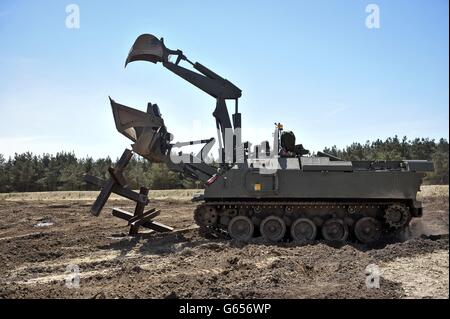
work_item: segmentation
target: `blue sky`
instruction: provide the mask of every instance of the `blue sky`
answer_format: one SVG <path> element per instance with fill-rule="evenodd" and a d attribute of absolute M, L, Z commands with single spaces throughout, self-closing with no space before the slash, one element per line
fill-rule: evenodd
<path fill-rule="evenodd" d="M 158 103 L 169 131 L 180 141 L 216 136 L 212 113 L 215 102 L 212 98 L 159 65 L 136 61 L 124 69 L 124 61 L 131 46 L 138 35 L 148 32 L 163 38 L 170 49 L 181 49 L 191 60 L 200 62 L 231 81 L 244 91 L 239 105 L 243 116 L 243 138 L 255 143 L 272 139 L 273 123 L 280 122 L 295 132 L 298 141 L 310 150 L 317 151 L 328 145 L 346 146 L 355 140 L 361 142 L 395 135 L 413 137 L 448 138 L 449 92 L 448 0 L 347 1 L 318 0 L 302 1 L 123 1 L 34 1 L 0 0 L 0 153 L 8 155 L 29 150 L 36 153 L 64 151 L 73 151 L 80 156 L 118 156 L 130 142 L 116 131 L 107 95 L 121 103 L 144 110 L 148 101 Z M 76 3 L 80 9 L 80 29 L 68 29 L 65 25 L 67 4 Z M 380 29 L 366 28 L 366 5 L 376 3 L 380 9 Z"/>

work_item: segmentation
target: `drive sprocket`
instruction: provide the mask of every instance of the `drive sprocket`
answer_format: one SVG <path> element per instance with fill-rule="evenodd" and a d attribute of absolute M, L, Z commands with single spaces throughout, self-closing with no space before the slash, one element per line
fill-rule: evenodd
<path fill-rule="evenodd" d="M 386 222 L 389 226 L 393 228 L 398 229 L 405 226 L 409 221 L 411 217 L 411 215 L 408 207 L 404 205 L 400 204 L 393 204 L 388 207 L 385 211 L 384 218 Z"/>

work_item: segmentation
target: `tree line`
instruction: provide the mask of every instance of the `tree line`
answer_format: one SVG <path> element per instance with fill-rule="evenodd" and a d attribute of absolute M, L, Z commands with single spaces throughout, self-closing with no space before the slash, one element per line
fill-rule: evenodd
<path fill-rule="evenodd" d="M 449 184 L 449 178 L 448 162 L 449 158 L 449 144 L 447 140 L 443 138 L 436 142 L 434 139 L 422 138 L 416 138 L 410 141 L 404 136 L 401 140 L 396 136 L 383 141 L 379 139 L 372 141 L 368 141 L 364 144 L 358 143 L 354 143 L 340 150 L 335 146 L 329 148 L 325 148 L 324 152 L 337 157 L 347 160 L 400 160 L 404 159 L 427 160 L 433 160 L 435 171 L 427 173 L 424 182 L 428 184 Z"/>
<path fill-rule="evenodd" d="M 0 153 L 0 192 L 23 192 L 77 190 L 95 190 L 96 187 L 85 183 L 82 178 L 84 174 L 88 173 L 104 179 L 109 178 L 107 168 L 115 163 L 108 157 L 95 160 L 91 157 L 77 158 L 73 152 L 61 152 L 54 155 L 47 154 L 37 155 L 30 152 L 17 154 L 7 159 Z M 426 175 L 425 182 L 429 184 L 449 184 L 448 166 L 449 152 L 449 145 L 446 139 L 436 140 L 425 138 L 409 140 L 405 137 L 401 140 L 396 136 L 385 140 L 368 141 L 364 144 L 354 143 L 342 149 L 335 146 L 325 148 L 324 152 L 346 160 L 389 160 L 414 159 L 433 160 L 435 167 L 435 171 Z M 200 183 L 193 181 L 168 170 L 164 164 L 151 163 L 135 155 L 128 165 L 125 172 L 125 176 L 131 188 L 138 189 L 142 184 L 152 189 L 163 189 L 196 188 L 203 187 Z"/>
<path fill-rule="evenodd" d="M 0 153 L 0 193 L 5 192 L 63 191 L 70 190 L 96 190 L 97 187 L 83 182 L 83 175 L 87 173 L 106 180 L 110 177 L 107 169 L 115 163 L 108 157 L 95 160 L 91 157 L 77 158 L 73 152 L 61 152 L 54 155 L 47 154 L 37 155 L 30 152 L 16 154 L 7 160 Z M 126 179 L 130 187 L 136 189 L 144 185 L 153 189 L 195 188 L 199 186 L 194 181 L 182 178 L 176 173 L 169 171 L 164 164 L 151 163 L 135 155 L 128 165 L 124 173 Z"/>

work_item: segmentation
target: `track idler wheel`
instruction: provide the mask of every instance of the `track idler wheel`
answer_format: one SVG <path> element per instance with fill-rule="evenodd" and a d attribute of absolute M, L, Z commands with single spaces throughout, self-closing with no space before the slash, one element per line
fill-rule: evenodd
<path fill-rule="evenodd" d="M 286 230 L 286 225 L 283 219 L 279 217 L 271 215 L 267 217 L 261 222 L 260 227 L 260 231 L 262 236 L 267 240 L 274 242 L 280 241 L 285 236 Z"/>
<path fill-rule="evenodd" d="M 348 228 L 344 221 L 340 219 L 336 218 L 333 218 L 326 221 L 325 222 L 322 226 L 322 234 L 325 240 L 332 242 L 345 242 L 348 236 Z"/>
<path fill-rule="evenodd" d="M 374 218 L 370 217 L 363 217 L 356 222 L 354 230 L 356 236 L 358 240 L 365 244 L 369 244 L 378 241 L 381 237 L 382 232 L 381 227 L 381 223 Z"/>
<path fill-rule="evenodd" d="M 304 218 L 300 218 L 296 220 L 295 220 L 290 229 L 291 236 L 294 241 L 302 243 L 311 241 L 315 239 L 317 231 L 317 228 L 315 224 L 310 219 Z"/>
<path fill-rule="evenodd" d="M 200 206 L 195 210 L 194 214 L 194 218 L 196 222 L 199 226 L 211 226 L 216 224 L 218 219 L 218 215 L 216 210 L 214 207 L 210 206 Z"/>
<path fill-rule="evenodd" d="M 246 241 L 250 240 L 253 236 L 254 230 L 254 226 L 252 222 L 248 217 L 244 216 L 237 216 L 232 218 L 228 226 L 228 232 L 232 239 L 245 242 Z"/>

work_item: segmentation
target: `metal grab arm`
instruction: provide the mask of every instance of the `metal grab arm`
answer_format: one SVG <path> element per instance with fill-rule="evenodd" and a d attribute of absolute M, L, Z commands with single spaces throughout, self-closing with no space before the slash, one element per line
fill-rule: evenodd
<path fill-rule="evenodd" d="M 172 50 L 167 48 L 164 44 L 163 38 L 159 39 L 153 35 L 147 34 L 143 34 L 137 38 L 130 51 L 127 57 L 125 66 L 129 63 L 135 61 L 146 61 L 156 63 L 161 62 L 166 68 L 202 90 L 216 98 L 231 99 L 238 99 L 241 95 L 241 90 L 229 81 L 220 76 L 198 62 L 194 63 L 187 59 L 181 50 Z M 179 65 L 180 60 L 186 61 L 192 65 L 194 69 L 201 73 L 195 72 Z M 169 55 L 176 55 L 177 59 L 175 63 L 169 61 Z"/>
<path fill-rule="evenodd" d="M 201 73 L 195 72 L 172 62 L 163 62 L 163 66 L 182 78 L 215 98 L 228 99 L 236 99 L 241 97 L 241 90 L 229 81 L 219 76 L 201 64 L 196 62 L 192 66 Z"/>
<path fill-rule="evenodd" d="M 164 67 L 216 99 L 216 107 L 213 113 L 218 131 L 218 138 L 220 145 L 220 154 L 225 154 L 225 149 L 221 146 L 230 145 L 225 139 L 227 135 L 225 131 L 230 130 L 234 131 L 241 128 L 241 115 L 238 111 L 238 98 L 242 96 L 242 91 L 232 83 L 198 62 L 194 63 L 187 59 L 181 50 L 173 50 L 169 49 L 165 46 L 163 38 L 159 39 L 153 35 L 147 34 L 143 34 L 137 38 L 127 57 L 126 64 L 135 61 L 146 61 L 156 63 L 161 62 Z M 226 103 L 228 99 L 235 99 L 235 112 L 231 120 Z M 179 65 L 182 60 L 188 62 L 195 70 L 191 70 Z M 170 55 L 177 56 L 175 63 L 169 61 Z M 231 145 L 233 149 L 233 154 L 236 152 L 234 141 Z"/>

